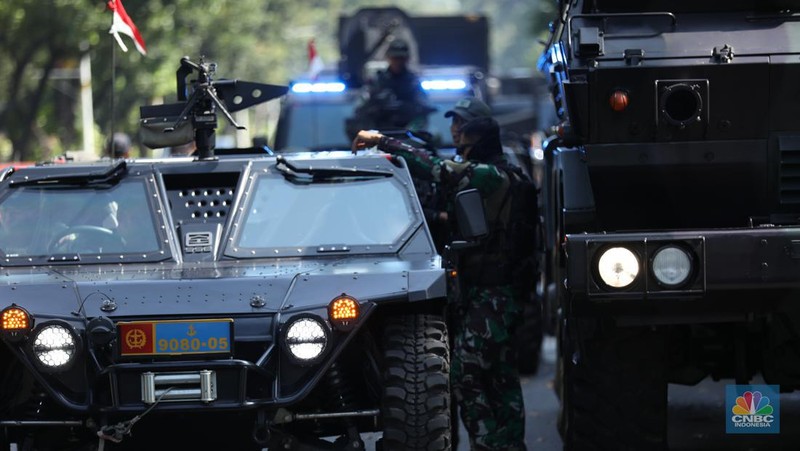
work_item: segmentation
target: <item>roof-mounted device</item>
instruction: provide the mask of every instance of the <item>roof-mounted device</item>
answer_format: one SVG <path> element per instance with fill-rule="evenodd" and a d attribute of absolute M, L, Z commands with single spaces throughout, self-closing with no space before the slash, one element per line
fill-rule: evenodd
<path fill-rule="evenodd" d="M 289 87 L 234 80 L 212 80 L 217 68 L 215 63 L 206 64 L 201 57 L 200 63 L 194 63 L 187 57 L 183 57 L 176 73 L 178 103 L 140 107 L 142 142 L 150 148 L 158 148 L 182 145 L 194 140 L 200 160 L 214 158 L 215 138 L 215 131 L 217 127 L 217 111 L 221 112 L 232 126 L 243 129 L 230 114 L 284 95 Z M 186 80 L 193 73 L 197 73 L 197 79 Z"/>

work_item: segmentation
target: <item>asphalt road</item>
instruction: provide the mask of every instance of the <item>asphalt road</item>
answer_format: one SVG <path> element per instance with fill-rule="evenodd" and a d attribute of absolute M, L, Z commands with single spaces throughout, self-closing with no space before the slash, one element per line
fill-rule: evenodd
<path fill-rule="evenodd" d="M 706 380 L 696 386 L 669 385 L 669 449 L 684 451 L 749 451 L 800 450 L 800 393 L 781 394 L 781 433 L 774 435 L 733 435 L 725 433 L 725 386 L 733 381 L 716 381 Z M 552 387 L 555 357 L 555 342 L 553 338 L 545 338 L 540 371 L 533 377 L 525 377 L 522 381 L 526 410 L 526 441 L 529 451 L 562 451 L 562 443 L 556 428 L 558 402 Z M 457 451 L 469 451 L 468 444 L 461 442 Z M 467 437 L 462 429 L 461 437 Z"/>
<path fill-rule="evenodd" d="M 669 386 L 669 449 L 675 451 L 747 451 L 800 450 L 800 393 L 782 394 L 780 410 L 781 433 L 774 435 L 730 435 L 725 432 L 726 411 L 725 404 L 725 386 L 732 381 L 716 382 L 707 380 L 698 385 L 690 387 L 673 385 Z M 552 387 L 555 358 L 555 340 L 547 337 L 543 345 L 542 360 L 539 371 L 535 376 L 522 378 L 522 383 L 526 412 L 526 441 L 529 451 L 562 451 L 562 443 L 556 427 L 558 402 Z M 373 451 L 380 434 L 363 434 L 366 451 Z M 469 451 L 466 433 L 462 426 L 460 435 L 462 439 L 456 451 Z M 752 383 L 764 383 L 759 380 Z"/>

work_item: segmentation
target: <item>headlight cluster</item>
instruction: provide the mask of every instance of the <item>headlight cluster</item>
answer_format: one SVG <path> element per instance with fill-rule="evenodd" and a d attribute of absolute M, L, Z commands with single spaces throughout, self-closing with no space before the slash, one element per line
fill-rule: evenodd
<path fill-rule="evenodd" d="M 327 318 L 323 320 L 323 314 L 305 313 L 289 318 L 282 328 L 283 346 L 285 352 L 295 363 L 304 364 L 314 364 L 320 361 L 331 346 L 332 332 L 348 332 L 354 329 L 360 321 L 362 315 L 361 306 L 357 299 L 343 292 L 328 303 Z"/>
<path fill-rule="evenodd" d="M 45 325 L 34 332 L 31 341 L 33 354 L 39 363 L 46 369 L 58 370 L 65 368 L 72 363 L 78 351 L 78 339 L 74 332 L 66 325 L 55 323 Z"/>
<path fill-rule="evenodd" d="M 595 268 L 599 281 L 607 289 L 625 289 L 630 287 L 645 274 L 645 266 L 641 258 L 641 254 L 636 252 L 634 247 L 620 246 L 605 247 L 598 255 Z M 655 249 L 649 261 L 649 272 L 655 284 L 664 288 L 679 288 L 688 283 L 695 270 L 695 260 L 690 252 L 682 246 L 674 244 L 667 244 Z"/>
<path fill-rule="evenodd" d="M 285 328 L 284 341 L 287 350 L 291 356 L 301 363 L 312 363 L 320 357 L 327 348 L 328 336 L 327 330 L 324 324 L 319 320 L 310 316 L 306 316 L 291 320 Z"/>
<path fill-rule="evenodd" d="M 24 343 L 38 366 L 45 371 L 55 372 L 66 370 L 74 361 L 80 349 L 81 344 L 79 335 L 68 323 L 60 321 L 47 321 L 34 327 L 34 318 L 22 307 L 13 304 L 0 312 L 0 336 L 10 343 Z"/>

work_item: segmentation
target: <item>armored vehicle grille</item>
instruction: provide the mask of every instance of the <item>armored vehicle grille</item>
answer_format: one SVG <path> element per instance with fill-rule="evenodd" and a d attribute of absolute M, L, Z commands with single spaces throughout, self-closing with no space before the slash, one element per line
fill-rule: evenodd
<path fill-rule="evenodd" d="M 238 181 L 238 173 L 210 174 L 171 174 L 164 177 L 173 218 L 175 224 L 211 222 L 224 223 L 230 213 L 234 198 L 236 185 Z"/>

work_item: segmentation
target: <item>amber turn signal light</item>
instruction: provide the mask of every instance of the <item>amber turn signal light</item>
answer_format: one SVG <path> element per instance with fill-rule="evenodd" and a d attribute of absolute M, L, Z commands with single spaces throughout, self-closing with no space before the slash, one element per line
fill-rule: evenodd
<path fill-rule="evenodd" d="M 328 308 L 329 319 L 334 326 L 340 330 L 347 330 L 351 329 L 360 316 L 360 308 L 358 302 L 352 297 L 345 294 L 342 294 L 331 301 Z"/>
<path fill-rule="evenodd" d="M 16 331 L 26 331 L 31 329 L 32 323 L 30 316 L 26 310 L 16 306 L 11 306 L 2 311 L 0 326 L 2 330 L 7 332 Z"/>
<path fill-rule="evenodd" d="M 33 326 L 33 319 L 28 312 L 24 309 L 15 305 L 8 307 L 0 312 L 0 332 L 3 338 L 10 342 L 17 342 L 24 339 Z"/>

